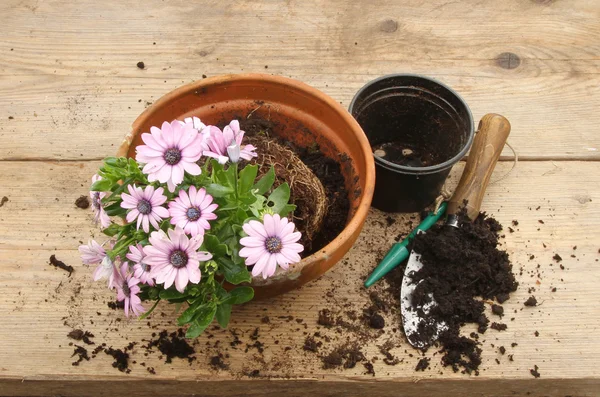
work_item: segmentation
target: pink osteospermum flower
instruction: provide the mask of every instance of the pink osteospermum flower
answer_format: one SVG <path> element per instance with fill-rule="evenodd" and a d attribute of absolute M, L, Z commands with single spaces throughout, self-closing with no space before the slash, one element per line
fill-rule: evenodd
<path fill-rule="evenodd" d="M 113 261 L 108 257 L 104 248 L 94 240 L 90 240 L 87 245 L 82 245 L 78 248 L 81 255 L 82 263 L 89 265 L 97 265 L 97 266 L 93 273 L 93 280 L 96 281 L 103 279 L 108 279 L 108 285 L 110 289 L 114 288 L 114 269 L 115 267 Z M 109 250 L 113 245 L 109 241 L 108 246 Z"/>
<path fill-rule="evenodd" d="M 249 235 L 240 239 L 240 244 L 244 246 L 239 253 L 240 257 L 244 257 L 247 266 L 254 265 L 252 272 L 252 276 L 257 276 L 262 273 L 264 279 L 270 277 L 275 273 L 277 265 L 287 270 L 290 264 L 299 262 L 301 259 L 299 253 L 303 251 L 304 247 L 297 242 L 301 237 L 301 232 L 294 232 L 295 225 L 286 218 L 281 218 L 278 214 L 272 215 L 266 213 L 263 217 L 263 223 L 252 220 L 243 225 L 243 230 Z"/>
<path fill-rule="evenodd" d="M 203 242 L 203 235 L 200 234 L 190 239 L 186 235 L 183 229 L 177 226 L 174 231 L 172 228 L 168 230 L 168 237 L 162 230 L 152 233 L 149 239 L 150 245 L 144 246 L 144 252 L 146 255 L 146 263 L 151 264 L 151 275 L 157 284 L 164 284 L 164 288 L 166 289 L 175 284 L 177 290 L 183 293 L 188 283 L 196 284 L 200 282 L 201 274 L 199 266 L 201 261 L 207 261 L 213 257 L 210 253 L 202 251 L 198 251 Z"/>
<path fill-rule="evenodd" d="M 249 145 L 242 146 L 242 142 L 245 132 L 241 130 L 238 120 L 234 120 L 221 131 L 217 126 L 207 126 L 208 134 L 206 142 L 208 146 L 208 150 L 203 151 L 203 155 L 217 159 L 220 164 L 224 164 L 230 161 L 235 163 L 239 161 L 239 158 L 250 160 L 258 155 L 255 153 L 256 147 Z"/>
<path fill-rule="evenodd" d="M 210 229 L 210 225 L 208 221 L 218 219 L 214 212 L 219 205 L 212 203 L 213 199 L 211 195 L 207 194 L 204 188 L 197 190 L 195 186 L 190 186 L 188 192 L 181 190 L 177 198 L 169 203 L 169 213 L 171 217 L 171 224 L 181 227 L 185 232 L 193 237 L 199 234 L 204 234 L 205 231 Z"/>
<path fill-rule="evenodd" d="M 111 222 L 110 218 L 106 212 L 103 207 L 102 200 L 107 194 L 106 192 L 90 191 L 91 203 L 91 208 L 95 215 L 94 218 L 94 222 L 97 224 L 99 221 L 102 229 L 106 228 L 110 226 Z M 92 183 L 102 179 L 102 177 L 96 174 L 92 178 Z"/>
<path fill-rule="evenodd" d="M 167 198 L 163 193 L 165 189 L 161 188 L 156 189 L 151 185 L 143 189 L 134 185 L 127 185 L 130 194 L 124 193 L 120 194 L 122 199 L 121 207 L 130 210 L 126 217 L 127 222 L 133 222 L 137 217 L 137 230 L 142 225 L 144 232 L 149 233 L 149 223 L 156 229 L 159 229 L 159 222 L 163 219 L 169 217 L 169 212 L 166 208 L 161 206 L 166 202 Z"/>
<path fill-rule="evenodd" d="M 138 296 L 140 290 L 139 283 L 141 281 L 129 272 L 129 267 L 128 263 L 124 262 L 116 273 L 115 277 L 116 281 L 115 285 L 117 290 L 117 301 L 124 301 L 124 311 L 126 316 L 129 317 L 130 311 L 135 315 L 138 316 L 142 315 L 146 310 L 141 303 L 141 300 Z"/>
<path fill-rule="evenodd" d="M 146 145 L 141 145 L 136 148 L 137 152 L 136 160 L 145 164 L 143 171 L 147 175 L 150 182 L 158 181 L 162 183 L 167 183 L 170 192 L 174 192 L 176 186 L 182 182 L 186 171 L 191 175 L 199 175 L 201 171 L 200 167 L 196 164 L 202 153 L 207 148 L 200 133 L 193 127 L 193 123 L 184 123 L 177 121 L 170 123 L 164 122 L 161 128 L 151 127 L 151 133 L 144 133 L 141 137 Z"/>
<path fill-rule="evenodd" d="M 127 259 L 129 259 L 133 264 L 133 275 L 143 283 L 150 286 L 154 286 L 154 282 L 150 274 L 151 266 L 144 261 L 146 256 L 143 251 L 143 246 L 140 244 L 129 246 L 129 253 L 126 254 Z"/>

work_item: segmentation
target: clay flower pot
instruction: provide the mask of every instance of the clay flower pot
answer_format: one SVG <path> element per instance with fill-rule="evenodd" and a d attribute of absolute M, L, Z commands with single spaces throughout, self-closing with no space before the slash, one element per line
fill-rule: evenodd
<path fill-rule="evenodd" d="M 346 227 L 335 239 L 317 252 L 305 258 L 299 263 L 290 266 L 288 272 L 279 272 L 270 279 L 254 278 L 252 282 L 257 297 L 273 296 L 298 287 L 324 274 L 346 254 L 357 238 L 365 221 L 372 199 L 375 180 L 375 167 L 370 145 L 360 126 L 349 113 L 335 101 L 323 93 L 303 83 L 283 77 L 259 74 L 240 74 L 219 76 L 195 82 L 179 88 L 165 95 L 148 108 L 137 118 L 118 151 L 117 156 L 135 157 L 135 146 L 142 144 L 141 134 L 149 131 L 151 126 L 159 126 L 164 122 L 196 115 L 206 124 L 215 124 L 227 120 L 244 118 L 250 115 L 271 121 L 274 125 L 274 133 L 302 147 L 308 147 L 317 143 L 324 154 L 340 163 L 349 197 L 351 208 Z"/>

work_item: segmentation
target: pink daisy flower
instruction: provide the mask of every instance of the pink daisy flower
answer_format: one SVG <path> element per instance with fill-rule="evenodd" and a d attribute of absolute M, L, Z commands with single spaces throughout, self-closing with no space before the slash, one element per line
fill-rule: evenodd
<path fill-rule="evenodd" d="M 299 262 L 301 259 L 299 253 L 303 251 L 304 247 L 297 242 L 301 237 L 301 232 L 294 232 L 295 225 L 286 218 L 281 218 L 278 214 L 272 215 L 266 213 L 263 217 L 263 223 L 252 220 L 243 225 L 243 230 L 248 236 L 241 239 L 240 244 L 244 246 L 239 253 L 240 257 L 244 257 L 247 266 L 254 265 L 252 272 L 252 276 L 257 276 L 262 273 L 264 280 L 275 273 L 277 265 L 287 270 L 290 264 Z"/>
<path fill-rule="evenodd" d="M 125 262 L 121 265 L 120 270 L 116 270 L 116 277 L 117 281 L 115 285 L 117 290 L 117 301 L 124 301 L 124 311 L 126 316 L 129 317 L 130 310 L 134 315 L 139 316 L 145 312 L 145 308 L 141 305 L 141 300 L 137 295 L 140 291 L 138 284 L 141 281 L 128 272 L 129 268 L 128 264 Z"/>
<path fill-rule="evenodd" d="M 217 219 L 217 215 L 213 213 L 219 205 L 212 203 L 213 199 L 212 195 L 206 194 L 204 187 L 197 190 L 195 186 L 190 186 L 188 192 L 180 189 L 179 196 L 169 203 L 169 213 L 171 217 L 171 224 L 181 227 L 186 233 L 195 236 L 199 234 L 204 234 L 205 231 L 210 229 L 210 225 L 208 221 Z"/>
<path fill-rule="evenodd" d="M 170 192 L 174 192 L 176 186 L 182 182 L 184 177 L 184 171 L 192 175 L 199 175 L 202 171 L 196 163 L 207 146 L 203 142 L 202 135 L 193 127 L 193 123 L 183 123 L 178 120 L 171 123 L 164 122 L 161 128 L 151 127 L 151 133 L 144 133 L 141 137 L 146 145 L 141 145 L 136 148 L 137 152 L 136 160 L 145 164 L 143 172 L 148 175 L 148 179 L 151 183 L 157 180 L 161 183 L 167 183 Z"/>
<path fill-rule="evenodd" d="M 99 221 L 102 229 L 107 228 L 111 223 L 110 217 L 107 214 L 103 207 L 102 200 L 107 194 L 106 192 L 90 191 L 91 203 L 91 208 L 95 215 L 94 218 L 94 222 L 97 224 Z M 92 178 L 92 184 L 103 178 L 96 174 Z"/>
<path fill-rule="evenodd" d="M 159 222 L 163 219 L 169 217 L 169 212 L 166 208 L 161 206 L 166 202 L 167 198 L 163 193 L 165 189 L 161 188 L 155 189 L 152 185 L 148 186 L 143 189 L 134 185 L 127 185 L 130 194 L 124 193 L 121 194 L 122 201 L 121 208 L 130 209 L 126 217 L 127 222 L 133 222 L 137 217 L 137 230 L 142 225 L 144 232 L 149 233 L 149 223 L 156 229 L 159 229 Z"/>
<path fill-rule="evenodd" d="M 133 276 L 141 281 L 141 282 L 150 286 L 154 286 L 154 282 L 150 275 L 151 266 L 144 261 L 146 256 L 143 251 L 143 247 L 140 243 L 136 245 L 132 245 L 128 248 L 130 252 L 126 254 L 127 259 L 133 262 Z"/>
<path fill-rule="evenodd" d="M 220 164 L 224 164 L 230 161 L 235 163 L 239 162 L 239 158 L 250 160 L 258 155 L 254 152 L 257 148 L 252 145 L 241 146 L 245 132 L 241 130 L 238 120 L 234 120 L 221 131 L 217 126 L 207 126 L 208 134 L 206 141 L 208 149 L 203 151 L 203 155 L 217 159 Z"/>
<path fill-rule="evenodd" d="M 203 235 L 200 234 L 190 239 L 186 235 L 182 228 L 177 226 L 175 230 L 171 229 L 168 230 L 168 237 L 162 230 L 152 233 L 149 239 L 150 245 L 144 246 L 144 253 L 147 255 L 145 259 L 147 263 L 151 265 L 151 275 L 155 280 L 157 284 L 164 284 L 164 288 L 166 289 L 175 284 L 177 290 L 183 293 L 188 283 L 196 284 L 200 282 L 201 274 L 199 266 L 201 261 L 207 261 L 213 257 L 210 253 L 202 251 L 198 251 L 203 242 Z"/>
<path fill-rule="evenodd" d="M 201 132 L 206 126 L 198 117 L 194 116 L 190 117 L 184 118 L 183 124 L 189 124 L 198 131 Z"/>
<path fill-rule="evenodd" d="M 114 288 L 114 269 L 115 267 L 113 261 L 108 257 L 104 248 L 94 240 L 90 240 L 87 245 L 81 245 L 78 249 L 81 255 L 82 262 L 87 265 L 98 265 L 93 273 L 93 280 L 96 281 L 103 279 L 108 279 L 108 285 L 110 289 Z M 109 250 L 112 247 L 112 243 L 107 242 Z"/>

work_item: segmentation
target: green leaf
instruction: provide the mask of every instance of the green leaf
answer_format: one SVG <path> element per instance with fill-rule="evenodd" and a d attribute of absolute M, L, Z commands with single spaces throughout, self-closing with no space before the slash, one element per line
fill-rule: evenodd
<path fill-rule="evenodd" d="M 202 304 L 194 304 L 197 302 L 201 302 L 201 299 L 199 299 L 193 303 L 178 317 L 177 321 L 180 326 L 191 322 L 194 318 L 199 310 L 205 309 L 209 309 L 210 305 L 206 303 Z"/>
<path fill-rule="evenodd" d="M 115 202 L 115 203 L 109 205 L 105 207 L 104 208 L 106 212 L 109 216 L 121 216 L 126 214 L 127 213 L 127 209 L 121 207 L 119 202 Z"/>
<path fill-rule="evenodd" d="M 205 309 L 201 309 L 196 315 L 191 325 L 186 333 L 186 338 L 195 338 L 201 334 L 210 324 L 214 318 L 216 313 L 217 307 L 213 305 Z"/>
<path fill-rule="evenodd" d="M 224 243 L 223 245 L 216 236 L 209 234 L 205 234 L 204 239 L 204 245 L 205 249 L 215 257 L 223 256 L 227 255 L 227 247 Z"/>
<path fill-rule="evenodd" d="M 238 186 L 238 191 L 240 194 L 244 194 L 249 191 L 253 184 L 257 174 L 258 170 L 258 165 L 247 165 L 242 171 L 241 169 L 240 176 Z"/>
<path fill-rule="evenodd" d="M 282 217 L 288 217 L 286 216 L 291 213 L 296 210 L 296 205 L 291 204 L 287 204 L 277 213 Z"/>
<path fill-rule="evenodd" d="M 181 293 L 175 289 L 169 288 L 171 289 L 167 289 L 160 291 L 159 296 L 161 299 L 168 300 L 173 300 L 177 299 L 178 300 L 183 299 L 184 301 L 187 296 L 187 295 Z"/>
<path fill-rule="evenodd" d="M 246 286 L 240 286 L 242 287 L 237 287 L 229 292 L 229 296 L 233 299 L 232 304 L 242 304 L 252 300 L 254 296 L 254 292 L 253 288 Z"/>
<path fill-rule="evenodd" d="M 221 304 L 217 307 L 216 316 L 217 320 L 219 324 L 222 328 L 226 328 L 230 320 L 232 305 L 230 304 Z"/>
<path fill-rule="evenodd" d="M 271 167 L 267 173 L 253 186 L 253 189 L 256 189 L 258 194 L 263 195 L 270 190 L 275 180 L 275 172 L 273 167 Z"/>
<path fill-rule="evenodd" d="M 102 230 L 103 233 L 108 236 L 111 237 L 115 236 L 120 231 L 121 227 L 120 225 L 113 223 L 110 226 Z"/>
<path fill-rule="evenodd" d="M 268 203 L 272 203 L 273 204 L 268 206 L 273 210 L 274 213 L 279 213 L 288 203 L 290 196 L 290 189 L 288 184 L 284 183 L 279 186 L 269 195 L 268 199 Z"/>
<path fill-rule="evenodd" d="M 142 320 L 148 317 L 155 309 L 160 301 L 160 299 L 156 300 L 152 307 L 147 311 L 140 316 L 139 319 L 140 320 Z"/>
<path fill-rule="evenodd" d="M 233 193 L 234 193 L 234 189 L 232 187 L 224 186 L 220 184 L 209 184 L 209 185 L 205 187 L 207 192 L 214 197 L 224 197 Z"/>
<path fill-rule="evenodd" d="M 245 282 L 251 282 L 251 276 L 246 267 L 245 264 L 237 264 L 233 262 L 230 258 L 222 257 L 217 259 L 217 260 L 222 270 L 226 280 L 232 284 L 236 285 Z"/>
<path fill-rule="evenodd" d="M 104 159 L 104 163 L 107 165 L 114 167 L 119 167 L 119 159 L 115 157 L 107 157 Z"/>
<path fill-rule="evenodd" d="M 102 179 L 97 181 L 92 184 L 90 190 L 93 191 L 109 191 L 111 188 L 113 184 L 110 180 L 106 179 Z"/>

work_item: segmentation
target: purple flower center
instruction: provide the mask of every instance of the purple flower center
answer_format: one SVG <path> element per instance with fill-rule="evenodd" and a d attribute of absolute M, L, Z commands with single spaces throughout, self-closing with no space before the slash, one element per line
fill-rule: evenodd
<path fill-rule="evenodd" d="M 123 287 L 122 285 L 123 291 L 125 296 L 129 297 L 131 293 L 130 287 L 129 286 L 126 280 L 124 283 L 123 281 Z"/>
<path fill-rule="evenodd" d="M 268 252 L 272 254 L 278 253 L 281 251 L 282 247 L 282 242 L 280 238 L 274 236 L 272 237 L 268 237 L 265 241 L 265 247 Z"/>
<path fill-rule="evenodd" d="M 141 262 L 140 261 L 140 266 L 143 271 L 145 272 L 149 272 L 151 268 L 150 269 L 150 265 L 145 264 L 147 263 Z"/>
<path fill-rule="evenodd" d="M 188 262 L 188 256 L 184 251 L 180 250 L 176 250 L 171 253 L 170 258 L 170 262 L 174 268 L 181 268 L 186 266 Z"/>
<path fill-rule="evenodd" d="M 92 202 L 93 207 L 97 209 L 99 209 L 101 206 L 100 192 L 94 192 Z"/>
<path fill-rule="evenodd" d="M 201 212 L 199 208 L 195 207 L 190 207 L 186 212 L 186 217 L 187 217 L 189 221 L 197 221 L 201 216 Z"/>
<path fill-rule="evenodd" d="M 175 165 L 179 163 L 182 157 L 181 151 L 177 148 L 169 148 L 164 154 L 164 160 L 170 165 Z"/>
<path fill-rule="evenodd" d="M 151 203 L 147 200 L 146 199 L 142 199 L 138 202 L 137 207 L 137 209 L 141 214 L 146 215 L 150 214 L 152 211 L 152 207 Z"/>

